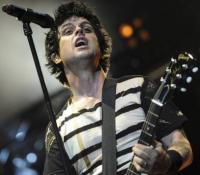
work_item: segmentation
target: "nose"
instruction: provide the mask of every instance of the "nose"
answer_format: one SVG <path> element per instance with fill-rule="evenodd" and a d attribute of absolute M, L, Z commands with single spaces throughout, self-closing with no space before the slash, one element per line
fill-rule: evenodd
<path fill-rule="evenodd" d="M 75 34 L 76 35 L 81 34 L 85 34 L 84 30 L 80 27 L 77 27 Z"/>

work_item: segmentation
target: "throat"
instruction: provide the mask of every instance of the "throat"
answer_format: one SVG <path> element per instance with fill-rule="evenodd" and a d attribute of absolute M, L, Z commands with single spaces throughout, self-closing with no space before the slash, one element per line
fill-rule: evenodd
<path fill-rule="evenodd" d="M 103 85 L 105 78 L 105 76 L 103 72 L 101 71 L 97 71 L 96 73 L 89 76 L 81 77 L 74 77 L 70 82 L 70 88 L 72 92 L 73 96 L 72 98 L 74 102 L 77 101 L 81 100 L 79 99 L 90 97 L 101 100 L 101 97 Z"/>

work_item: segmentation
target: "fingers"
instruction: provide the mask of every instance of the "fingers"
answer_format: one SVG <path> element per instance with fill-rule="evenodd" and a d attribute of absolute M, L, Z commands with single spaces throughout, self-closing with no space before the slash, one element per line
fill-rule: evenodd
<path fill-rule="evenodd" d="M 137 171 L 141 173 L 146 173 L 147 171 L 142 167 L 138 164 L 134 162 L 133 163 L 133 164 Z"/>
<path fill-rule="evenodd" d="M 132 149 L 134 153 L 134 155 L 141 158 L 145 160 L 147 160 L 151 157 L 149 157 L 151 150 L 152 152 L 153 147 L 151 146 L 147 146 L 140 144 L 136 144 Z"/>
<path fill-rule="evenodd" d="M 145 146 L 140 144 L 136 144 L 133 148 L 134 155 L 133 162 L 132 162 L 134 166 L 138 172 L 142 172 L 144 173 L 148 172 L 149 168 L 150 168 L 148 164 L 149 161 L 150 163 L 150 156 L 149 151 L 150 153 L 153 148 L 152 146 Z"/>
<path fill-rule="evenodd" d="M 153 142 L 153 147 L 155 148 L 159 148 L 163 146 L 162 143 L 155 140 Z"/>
<path fill-rule="evenodd" d="M 163 150 L 162 145 L 160 142 L 156 141 L 154 141 L 153 146 L 148 146 L 140 144 L 136 144 L 132 149 L 134 153 L 133 164 L 137 170 L 138 172 L 147 173 L 151 172 L 158 157 L 162 151 Z"/>
<path fill-rule="evenodd" d="M 136 156 L 134 156 L 133 163 L 134 166 L 138 172 L 146 172 L 147 164 L 146 160 L 145 162 L 144 159 L 142 159 Z"/>

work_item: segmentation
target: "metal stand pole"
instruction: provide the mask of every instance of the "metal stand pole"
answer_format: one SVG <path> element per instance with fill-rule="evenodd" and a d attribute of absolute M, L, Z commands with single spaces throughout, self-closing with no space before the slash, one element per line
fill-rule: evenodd
<path fill-rule="evenodd" d="M 67 164 L 69 165 L 69 159 L 67 159 L 67 155 L 64 149 L 64 147 L 59 131 L 57 126 L 55 114 L 53 110 L 51 102 L 49 96 L 48 91 L 45 84 L 43 76 L 38 58 L 34 44 L 32 37 L 32 31 L 30 26 L 28 22 L 23 22 L 23 27 L 25 36 L 27 36 L 30 47 L 34 61 L 37 71 L 38 75 L 41 85 L 42 88 L 45 101 L 48 111 L 50 120 L 52 123 L 53 131 L 56 137 L 56 139 L 58 146 L 59 147 L 62 161 L 63 161 L 65 174 L 70 174 L 69 171 Z"/>

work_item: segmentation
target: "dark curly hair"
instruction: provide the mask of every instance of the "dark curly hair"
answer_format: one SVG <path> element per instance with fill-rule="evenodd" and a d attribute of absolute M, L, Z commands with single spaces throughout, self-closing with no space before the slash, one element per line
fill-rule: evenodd
<path fill-rule="evenodd" d="M 48 33 L 47 34 L 45 42 L 46 53 L 46 57 L 48 62 L 47 65 L 51 72 L 51 74 L 55 74 L 57 79 L 63 84 L 68 86 L 69 84 L 64 71 L 64 67 L 63 63 L 57 64 L 55 64 L 53 60 L 55 59 L 56 55 L 59 55 L 59 43 L 58 32 L 58 28 L 64 21 L 72 16 L 83 17 L 87 19 L 91 24 L 93 27 L 99 43 L 101 52 L 100 65 L 104 71 L 104 72 L 108 72 L 110 65 L 110 57 L 112 49 L 112 43 L 111 39 L 109 35 L 104 28 L 97 17 L 92 11 L 89 7 L 86 6 L 83 2 L 79 1 L 71 1 L 67 3 L 60 5 L 55 12 L 54 16 L 55 18 L 55 27 L 52 27 Z"/>

